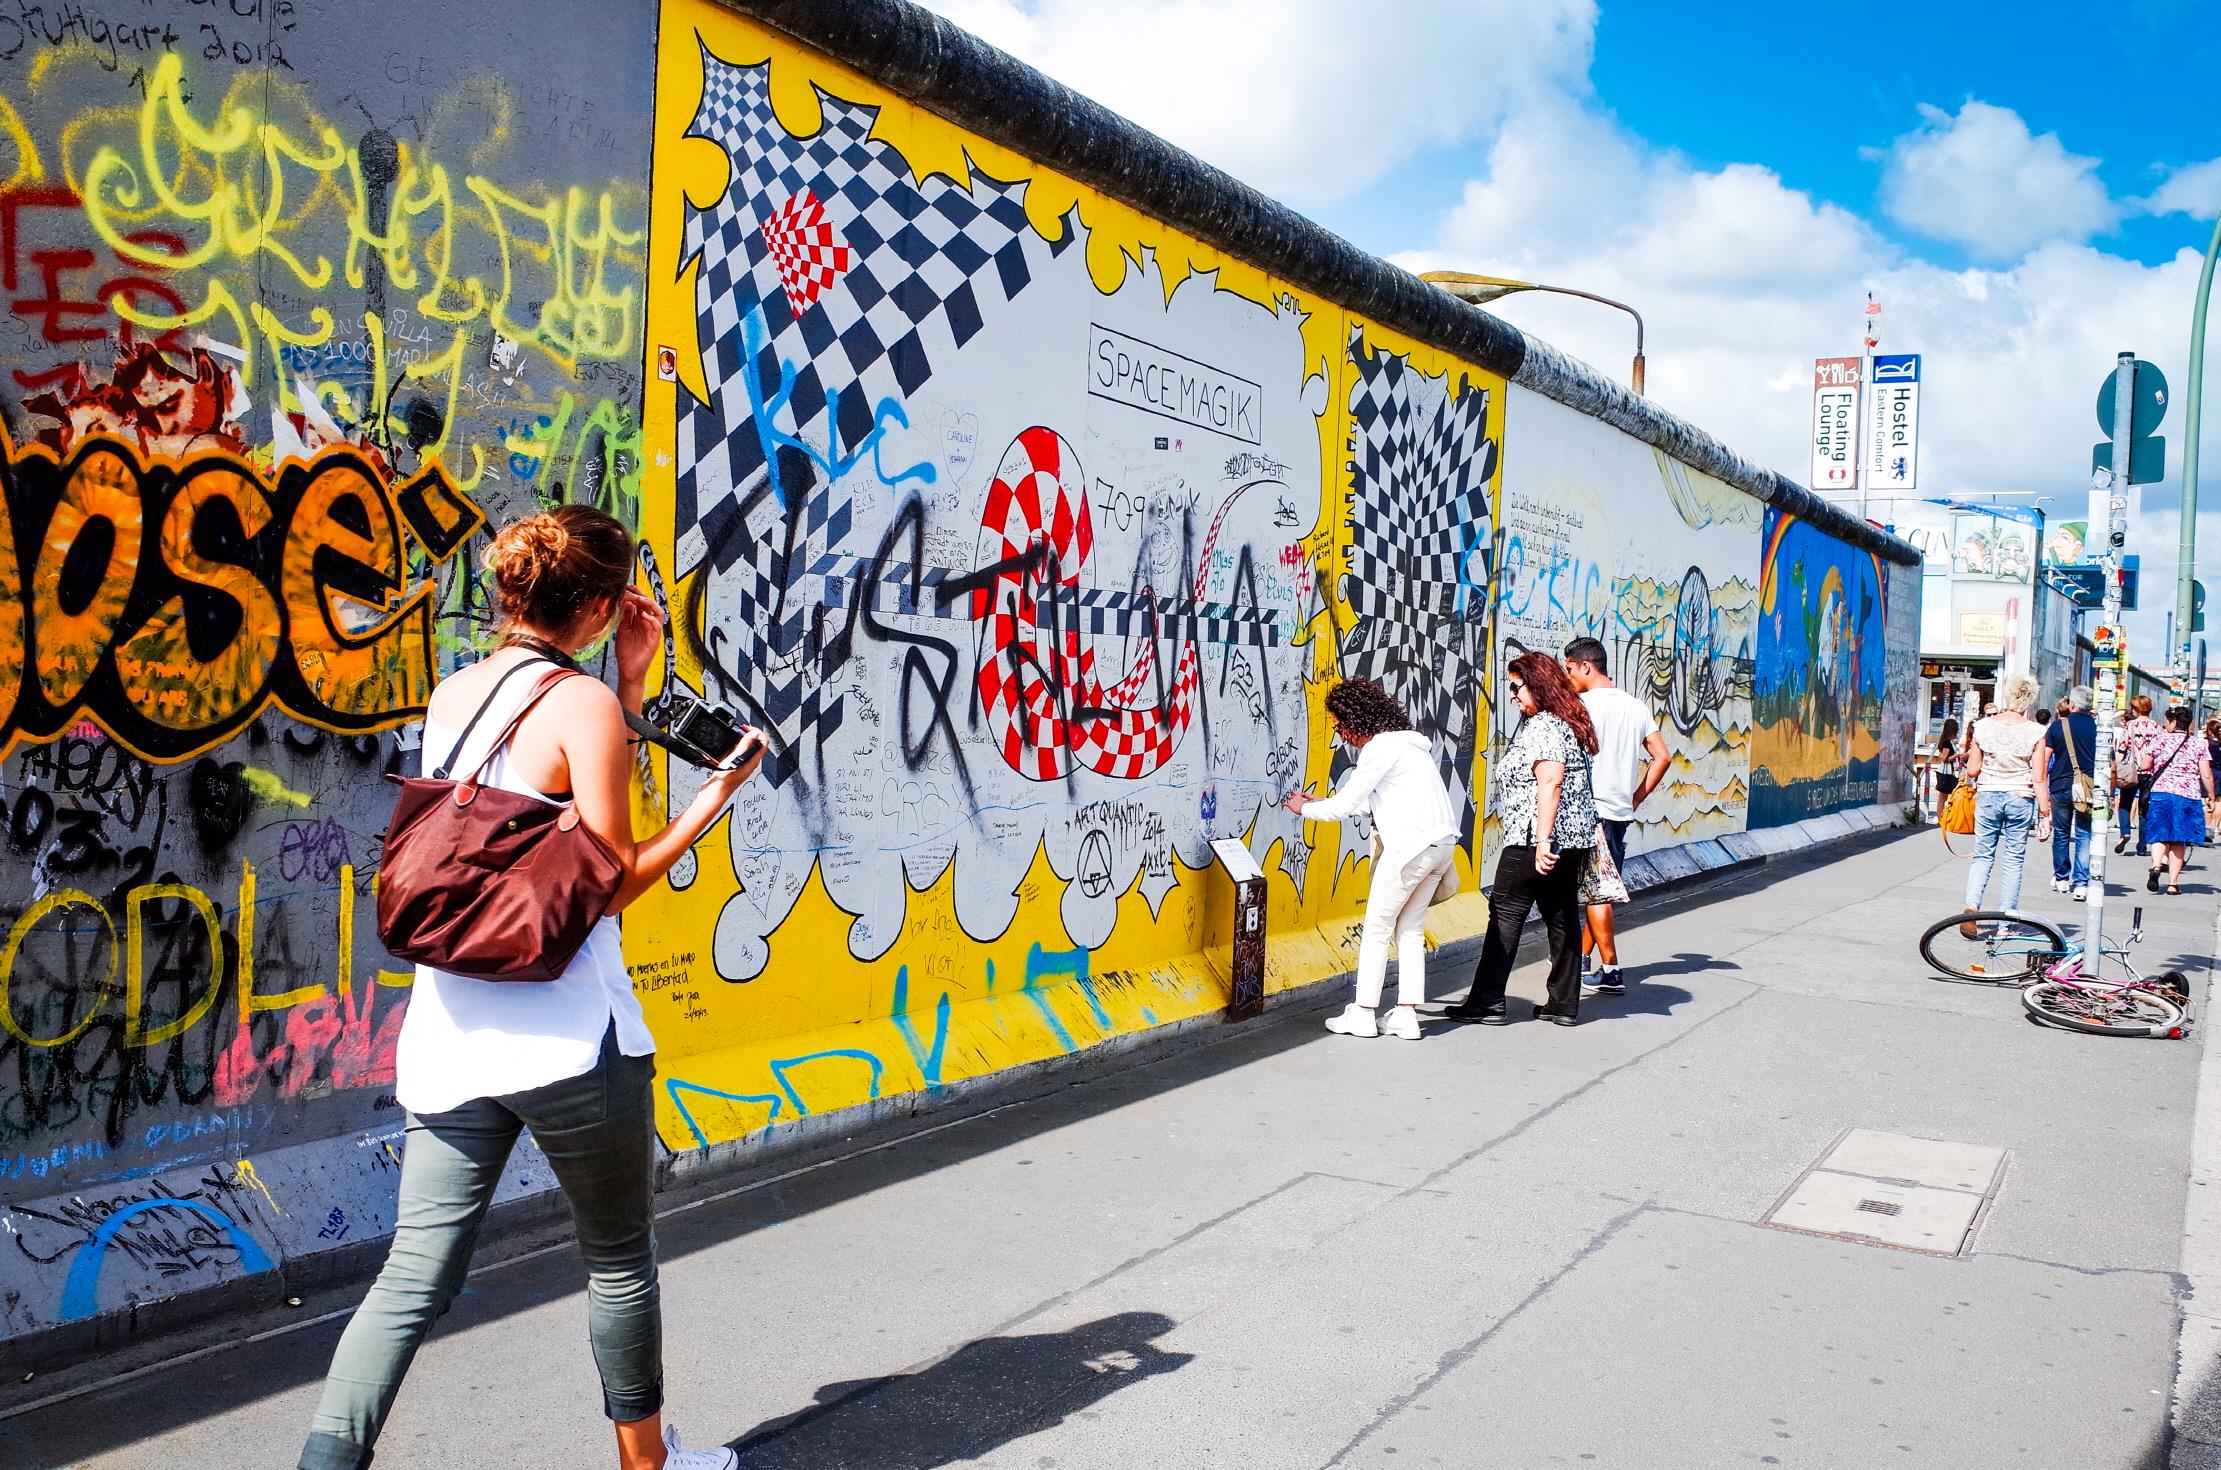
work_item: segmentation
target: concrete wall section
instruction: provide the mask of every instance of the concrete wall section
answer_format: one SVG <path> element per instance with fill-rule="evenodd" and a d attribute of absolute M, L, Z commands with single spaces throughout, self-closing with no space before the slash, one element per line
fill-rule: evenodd
<path fill-rule="evenodd" d="M 1509 422 L 1510 443 L 1493 581 L 1498 615 L 1498 677 L 1505 661 L 1530 648 L 1557 654 L 1571 637 L 1593 636 L 1605 644 L 1616 684 L 1648 702 L 1673 755 L 1667 781 L 1643 807 L 1629 843 L 1632 854 L 1677 846 L 1744 830 L 1747 816 L 1760 535 L 1767 507 L 1749 495 L 1544 396 L 1514 387 Z"/>
<path fill-rule="evenodd" d="M 1881 559 L 1877 554 L 1847 545 L 1802 519 L 1769 507 L 1761 562 L 1750 814 L 1752 827 L 1778 826 L 1879 801 L 1884 676 L 1888 663 Z"/>
<path fill-rule="evenodd" d="M 1486 599 L 1480 586 L 1503 415 L 1503 382 L 1374 334 L 1336 307 L 909 105 L 882 87 L 718 6 L 667 4 L 660 58 L 651 333 L 677 364 L 649 393 L 650 437 L 674 444 L 673 493 L 648 516 L 674 627 L 671 683 L 730 702 L 773 734 L 774 758 L 683 875 L 628 922 L 628 952 L 664 1045 L 663 1137 L 676 1149 L 725 1142 L 810 1114 L 946 1085 L 1224 1005 L 1225 888 L 1208 844 L 1243 837 L 1271 872 L 1278 986 L 1342 969 L 1349 916 L 1362 896 L 1363 829 L 1299 823 L 1277 806 L 1288 791 L 1330 783 L 1335 755 L 1315 705 L 1334 669 L 1375 674 L 1414 702 L 1471 817 L 1483 726 Z M 689 798 L 692 776 L 670 772 L 668 800 Z"/>
<path fill-rule="evenodd" d="M 379 775 L 412 759 L 410 725 L 439 674 L 474 649 L 488 609 L 474 563 L 477 527 L 549 501 L 590 499 L 636 519 L 640 490 L 647 147 L 652 31 L 644 10 L 565 0 L 535 10 L 525 58 L 518 14 L 497 7 L 221 5 L 145 0 L 122 13 L 27 7 L 0 59 L 0 406 L 8 439 L 0 522 L 0 926 L 0 1225 L 0 1336 L 114 1312 L 384 1231 L 392 1208 L 393 1052 L 408 983 L 371 933 L 369 894 L 391 798 Z"/>

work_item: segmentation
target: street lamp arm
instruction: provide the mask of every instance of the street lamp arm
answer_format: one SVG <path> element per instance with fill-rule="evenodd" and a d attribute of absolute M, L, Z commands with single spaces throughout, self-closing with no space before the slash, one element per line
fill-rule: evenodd
<path fill-rule="evenodd" d="M 1639 312 L 1627 303 L 1582 289 L 1453 271 L 1425 272 L 1422 279 L 1471 304 L 1481 305 L 1518 292 L 1535 291 L 1579 297 L 1623 311 L 1633 319 L 1635 326 L 1635 352 L 1631 377 L 1633 391 L 1641 396 L 1645 389 L 1644 322 Z"/>

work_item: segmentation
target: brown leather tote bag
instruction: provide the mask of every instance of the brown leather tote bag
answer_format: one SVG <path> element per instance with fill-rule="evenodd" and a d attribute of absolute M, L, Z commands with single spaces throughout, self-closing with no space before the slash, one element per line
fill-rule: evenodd
<path fill-rule="evenodd" d="M 577 672 L 551 665 L 470 774 L 455 781 L 448 776 L 478 723 L 509 679 L 532 663 L 506 673 L 464 729 L 445 765 L 429 777 L 389 777 L 401 786 L 387 834 L 377 896 L 377 923 L 382 942 L 397 958 L 488 981 L 548 981 L 559 977 L 607 911 L 624 877 L 623 865 L 609 845 L 582 824 L 574 801 L 560 804 L 479 784 L 485 765 L 506 746 L 524 717 L 548 690 Z"/>

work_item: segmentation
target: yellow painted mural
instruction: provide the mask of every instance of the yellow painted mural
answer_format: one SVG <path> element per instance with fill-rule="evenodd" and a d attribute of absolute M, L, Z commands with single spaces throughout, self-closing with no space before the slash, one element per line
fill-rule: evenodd
<path fill-rule="evenodd" d="M 1337 676 L 1376 676 L 1411 703 L 1475 822 L 1487 740 L 1485 571 L 1505 385 L 1350 315 L 913 106 L 851 71 L 712 4 L 680 1 L 662 10 L 649 248 L 646 579 L 672 615 L 661 689 L 721 700 L 772 738 L 765 772 L 671 881 L 627 915 L 627 955 L 660 1043 L 662 1137 L 675 1149 L 729 1142 L 809 1114 L 943 1086 L 1224 1007 L 1232 897 L 1208 843 L 1243 837 L 1271 874 L 1268 990 L 1349 970 L 1365 880 L 1363 831 L 1297 821 L 1278 805 L 1292 789 L 1326 790 L 1338 773 L 1319 702 Z M 1473 932 L 1484 912 L 1477 894 L 1434 911 L 1442 937 Z M 663 768 L 661 800 L 684 802 L 690 773 Z"/>

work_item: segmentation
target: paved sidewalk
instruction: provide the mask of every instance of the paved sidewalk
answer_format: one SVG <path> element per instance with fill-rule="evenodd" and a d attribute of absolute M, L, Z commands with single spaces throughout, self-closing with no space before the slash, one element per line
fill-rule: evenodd
<path fill-rule="evenodd" d="M 1759 869 L 1640 909 L 1624 942 L 1644 981 L 1629 997 L 1591 1001 L 1580 1027 L 1450 1028 L 1415 1044 L 1331 1037 L 1312 1018 L 1229 1031 L 1174 1057 L 679 1211 L 663 1221 L 670 1408 L 691 1439 L 745 1440 L 743 1464 L 784 1470 L 971 1465 L 1047 1470 L 1212 1467 L 1947 1467 L 2026 1466 L 2156 1470 L 2167 1464 L 2200 1044 L 2075 1036 L 2026 1023 L 2017 994 L 1936 981 L 1913 950 L 1925 923 L 1956 907 L 1964 869 L 1927 830 Z M 567 1249 L 482 1274 L 419 1359 L 378 1460 L 380 1467 L 609 1465 L 574 1258 Z M 0 1424 L 0 1465 L 290 1466 L 338 1322 L 228 1349 Z M 1786 1190 L 1852 1127 L 2007 1149 L 2001 1184 L 1962 1259 L 1922 1255 L 1758 1226 Z M 2148 899 L 2147 967 L 2183 966 L 2204 994 L 2217 906 L 2207 853 L 2178 900 Z M 1514 993 L 1540 996 L 1540 966 L 1529 961 Z M 2028 904 L 2064 917 L 2066 900 L 2039 890 Z"/>

